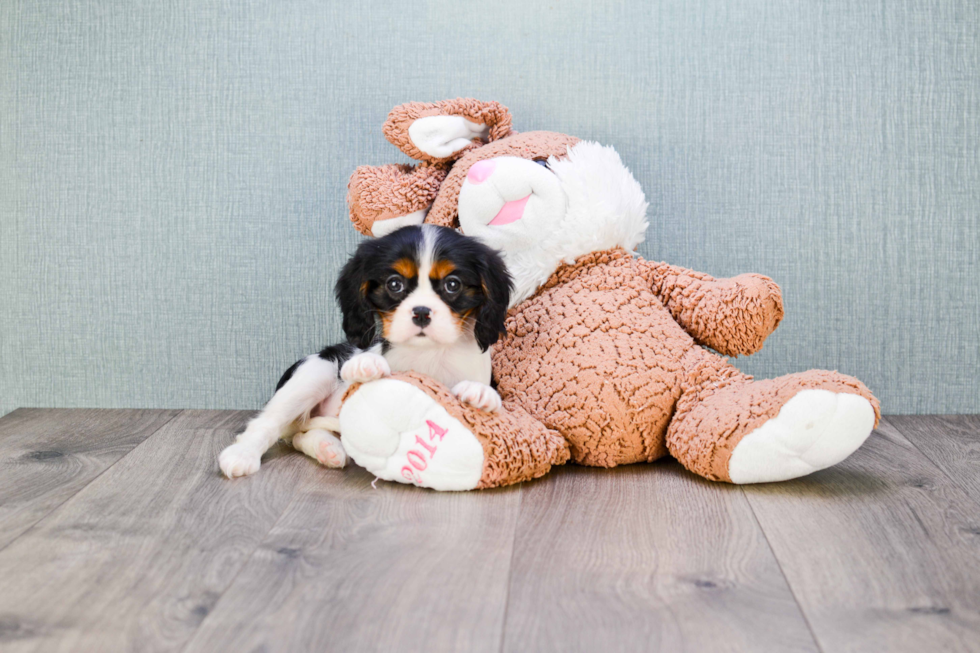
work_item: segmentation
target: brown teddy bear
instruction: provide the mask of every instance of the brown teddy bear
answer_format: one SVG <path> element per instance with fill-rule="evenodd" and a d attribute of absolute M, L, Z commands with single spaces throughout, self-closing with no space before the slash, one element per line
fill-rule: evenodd
<path fill-rule="evenodd" d="M 738 483 L 768 482 L 795 478 L 838 463 L 862 445 L 879 420 L 878 402 L 859 380 L 834 372 L 814 370 L 756 382 L 722 357 L 756 353 L 784 315 L 779 287 L 769 278 L 751 273 L 723 280 L 672 265 L 645 261 L 632 253 L 645 236 L 647 203 L 640 187 L 612 148 L 553 132 L 514 133 L 508 110 L 497 103 L 461 99 L 432 103 L 410 103 L 394 108 L 384 126 L 385 137 L 420 164 L 357 168 L 348 186 L 351 220 L 363 234 L 378 236 L 408 224 L 427 223 L 455 227 L 501 251 L 517 287 L 506 324 L 507 334 L 493 349 L 493 372 L 505 409 L 491 415 L 461 404 L 443 386 L 419 374 L 397 375 L 350 389 L 339 417 L 344 447 L 353 460 L 381 478 L 447 491 L 493 487 L 535 478 L 567 460 L 602 467 L 655 460 L 670 454 L 689 470 L 708 479 Z"/>

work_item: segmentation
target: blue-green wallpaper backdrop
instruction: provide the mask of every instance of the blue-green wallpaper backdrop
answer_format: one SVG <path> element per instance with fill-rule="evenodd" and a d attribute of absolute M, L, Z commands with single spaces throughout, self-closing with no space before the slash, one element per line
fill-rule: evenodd
<path fill-rule="evenodd" d="M 285 365 L 341 335 L 330 291 L 340 264 L 360 239 L 346 219 L 345 184 L 354 166 L 404 160 L 379 131 L 389 109 L 404 101 L 466 96 L 498 100 L 512 109 L 517 130 L 552 129 L 614 145 L 648 193 L 651 227 L 640 253 L 721 276 L 752 270 L 772 276 L 784 290 L 787 317 L 761 353 L 738 364 L 760 377 L 820 366 L 859 376 L 880 396 L 885 413 L 980 412 L 980 4 L 974 0 L 874 2 L 765 0 L 394 2 L 308 0 L 224 1 L 1 0 L 0 5 L 0 415 L 18 406 L 259 407 Z"/>

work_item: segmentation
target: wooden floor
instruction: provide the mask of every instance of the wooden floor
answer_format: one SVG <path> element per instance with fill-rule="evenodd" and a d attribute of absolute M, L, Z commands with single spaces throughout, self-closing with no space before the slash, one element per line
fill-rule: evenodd
<path fill-rule="evenodd" d="M 362 469 L 327 470 L 289 449 L 272 450 L 258 475 L 230 482 L 217 475 L 216 456 L 251 416 L 250 412 L 20 409 L 0 419 L 0 650 L 7 651 L 554 651 L 980 651 L 980 417 L 889 417 L 857 453 L 837 467 L 794 482 L 743 488 L 701 481 L 670 461 L 603 471 L 571 466 L 524 486 L 465 494 L 439 493 L 374 480 Z"/>

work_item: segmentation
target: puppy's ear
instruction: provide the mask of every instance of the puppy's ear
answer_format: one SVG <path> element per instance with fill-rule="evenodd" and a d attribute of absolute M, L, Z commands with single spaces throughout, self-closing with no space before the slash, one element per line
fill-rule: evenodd
<path fill-rule="evenodd" d="M 368 253 L 365 248 L 370 242 L 361 245 L 355 254 L 343 267 L 335 287 L 335 295 L 340 306 L 343 317 L 342 326 L 348 341 L 361 349 L 366 349 L 371 346 L 375 338 L 377 323 L 375 311 L 368 300 L 369 285 L 370 281 L 367 272 Z"/>
<path fill-rule="evenodd" d="M 496 102 L 484 102 L 469 98 L 459 98 L 432 103 L 414 102 L 401 105 L 392 110 L 383 127 L 384 134 L 389 141 L 413 159 L 432 162 L 448 162 L 456 159 L 466 150 L 510 135 L 512 118 L 507 108 Z"/>
<path fill-rule="evenodd" d="M 422 224 L 428 209 L 432 204 L 447 173 L 447 167 L 442 165 L 420 164 L 414 167 L 400 164 L 390 164 L 381 166 L 359 166 L 349 180 L 347 197 L 351 220 L 359 231 L 365 235 L 379 237 L 404 226 Z"/>
<path fill-rule="evenodd" d="M 483 303 L 478 310 L 474 327 L 474 334 L 478 344 L 484 352 L 506 332 L 504 325 L 513 286 L 513 282 L 501 257 L 496 251 L 481 245 L 485 252 L 481 259 L 479 270 L 484 299 Z"/>

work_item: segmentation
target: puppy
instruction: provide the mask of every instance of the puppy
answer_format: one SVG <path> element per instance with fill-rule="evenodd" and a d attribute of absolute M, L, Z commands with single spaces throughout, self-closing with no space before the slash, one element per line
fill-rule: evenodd
<path fill-rule="evenodd" d="M 385 236 L 362 243 L 342 270 L 335 291 L 343 316 L 343 329 L 348 341 L 299 360 L 284 373 L 266 407 L 219 457 L 220 470 L 229 478 L 255 473 L 259 469 L 261 456 L 279 439 L 291 440 L 294 447 L 330 467 L 344 467 L 347 458 L 338 438 L 329 431 L 339 431 L 337 418 L 344 392 L 351 383 L 372 381 L 398 371 L 414 371 L 427 374 L 451 388 L 456 398 L 488 413 L 499 409 L 502 400 L 491 386 L 490 348 L 504 332 L 504 321 L 513 283 L 500 256 L 493 250 L 448 228 L 427 225 L 404 227 Z"/>

